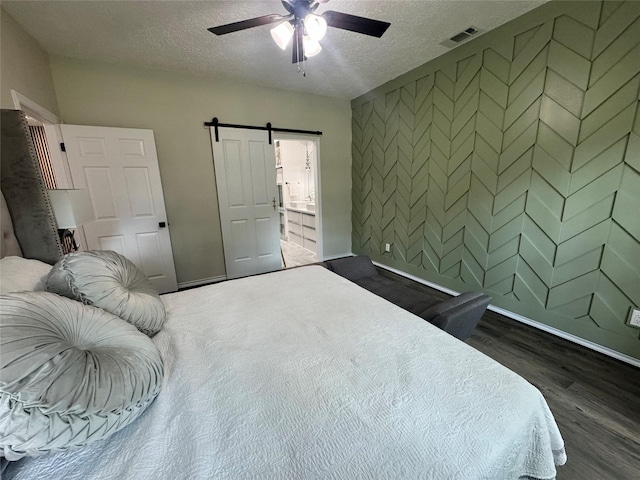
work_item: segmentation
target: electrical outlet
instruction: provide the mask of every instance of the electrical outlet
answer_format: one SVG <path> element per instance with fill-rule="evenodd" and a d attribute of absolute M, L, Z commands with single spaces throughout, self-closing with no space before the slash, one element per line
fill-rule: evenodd
<path fill-rule="evenodd" d="M 633 327 L 640 328 L 640 310 L 638 309 L 634 309 L 632 308 L 630 312 L 629 317 L 627 321 L 627 324 Z"/>
<path fill-rule="evenodd" d="M 385 245 L 385 252 L 390 252 L 391 246 L 391 244 L 387 243 Z"/>

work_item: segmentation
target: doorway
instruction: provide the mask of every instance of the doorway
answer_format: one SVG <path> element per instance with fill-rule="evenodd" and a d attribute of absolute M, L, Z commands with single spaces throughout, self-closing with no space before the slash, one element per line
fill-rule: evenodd
<path fill-rule="evenodd" d="M 322 259 L 321 206 L 319 164 L 319 142 L 317 136 L 293 135 L 275 136 L 276 174 L 280 203 L 279 207 L 282 257 L 283 268 L 288 268 L 315 263 Z"/>
<path fill-rule="evenodd" d="M 50 173 L 48 176 L 51 182 L 47 185 L 55 185 L 55 188 L 71 188 L 70 183 L 70 174 L 68 165 L 59 148 L 57 148 L 61 141 L 60 119 L 54 114 L 15 90 L 11 90 L 11 94 L 15 109 L 21 110 L 25 113 L 34 144 L 38 144 L 42 150 L 42 156 L 48 158 L 44 161 L 50 169 Z M 34 136 L 35 131 L 39 131 L 41 143 Z M 43 157 L 38 156 L 43 162 Z M 43 176 L 46 176 L 46 172 L 43 172 Z"/>
<path fill-rule="evenodd" d="M 322 206 L 320 200 L 321 183 L 319 174 L 320 158 L 318 132 L 297 131 L 218 123 L 215 117 L 213 122 L 205 124 L 211 127 L 211 140 L 227 279 L 263 273 L 293 266 L 318 262 L 322 257 Z M 304 250 L 307 258 L 288 263 L 283 250 L 283 240 Z M 286 174 L 287 148 L 290 141 L 295 148 L 294 158 L 299 164 L 297 171 Z M 275 138 L 265 132 L 265 129 L 275 133 Z"/>
<path fill-rule="evenodd" d="M 67 248 L 65 253 L 77 250 L 76 239 L 80 250 L 114 250 L 131 260 L 149 279 L 159 293 L 177 291 L 177 281 L 157 157 L 153 132 L 149 130 L 85 126 L 62 125 L 58 117 L 15 90 L 11 90 L 15 108 L 25 113 L 45 184 L 47 189 L 88 189 L 95 219 L 72 230 L 73 249 Z"/>
<path fill-rule="evenodd" d="M 91 250 L 112 250 L 131 260 L 144 274 L 159 293 L 177 291 L 177 281 L 172 247 L 156 148 L 153 130 L 65 124 L 61 126 L 73 188 L 87 191 L 92 203 L 93 220 L 81 226 L 87 248 Z"/>

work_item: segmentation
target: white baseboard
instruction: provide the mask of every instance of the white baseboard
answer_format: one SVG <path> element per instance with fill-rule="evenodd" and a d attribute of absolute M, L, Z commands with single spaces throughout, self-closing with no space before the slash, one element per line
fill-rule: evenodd
<path fill-rule="evenodd" d="M 178 283 L 178 288 L 179 290 L 201 286 L 209 284 L 216 283 L 223 281 L 227 279 L 226 274 L 221 276 L 213 277 L 196 280 L 193 281 L 181 282 Z"/>
<path fill-rule="evenodd" d="M 489 305 L 488 309 L 512 319 L 528 325 L 585 347 L 616 359 L 634 366 L 640 368 L 640 360 L 625 354 L 616 351 L 582 338 L 550 326 L 496 306 Z M 460 293 L 425 280 L 421 278 L 382 264 L 378 262 L 373 262 L 375 265 L 399 275 L 451 295 L 457 295 Z"/>

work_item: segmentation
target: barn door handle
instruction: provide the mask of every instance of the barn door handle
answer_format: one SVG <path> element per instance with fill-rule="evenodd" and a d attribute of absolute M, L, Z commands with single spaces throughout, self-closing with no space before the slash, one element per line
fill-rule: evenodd
<path fill-rule="evenodd" d="M 165 228 L 166 226 L 166 222 L 159 222 L 159 228 Z"/>

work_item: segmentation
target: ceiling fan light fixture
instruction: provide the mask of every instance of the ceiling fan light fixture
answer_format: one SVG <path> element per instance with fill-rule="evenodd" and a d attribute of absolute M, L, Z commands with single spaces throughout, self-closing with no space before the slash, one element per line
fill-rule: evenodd
<path fill-rule="evenodd" d="M 327 29 L 327 24 L 326 20 L 322 16 L 310 13 L 304 18 L 304 24 L 306 32 L 311 39 L 317 41 L 321 40 L 325 36 Z"/>
<path fill-rule="evenodd" d="M 322 49 L 320 43 L 310 37 L 311 36 L 306 35 L 303 38 L 304 55 L 308 58 L 312 57 L 320 53 Z"/>
<path fill-rule="evenodd" d="M 285 50 L 294 33 L 294 29 L 289 21 L 285 21 L 277 26 L 271 29 L 271 35 L 276 44 L 283 50 Z"/>
<path fill-rule="evenodd" d="M 288 45 L 292 42 L 291 56 L 292 64 L 298 64 L 298 71 L 305 75 L 304 68 L 306 58 L 317 55 L 323 50 L 319 42 L 325 35 L 328 27 L 336 28 L 375 37 L 381 37 L 389 27 L 391 23 L 334 11 L 326 11 L 320 15 L 314 13 L 320 4 L 329 0 L 282 0 L 282 4 L 289 14 L 270 14 L 208 28 L 210 32 L 216 35 L 223 35 L 265 25 L 276 25 L 270 32 L 275 42 L 282 50 L 286 50 Z"/>

